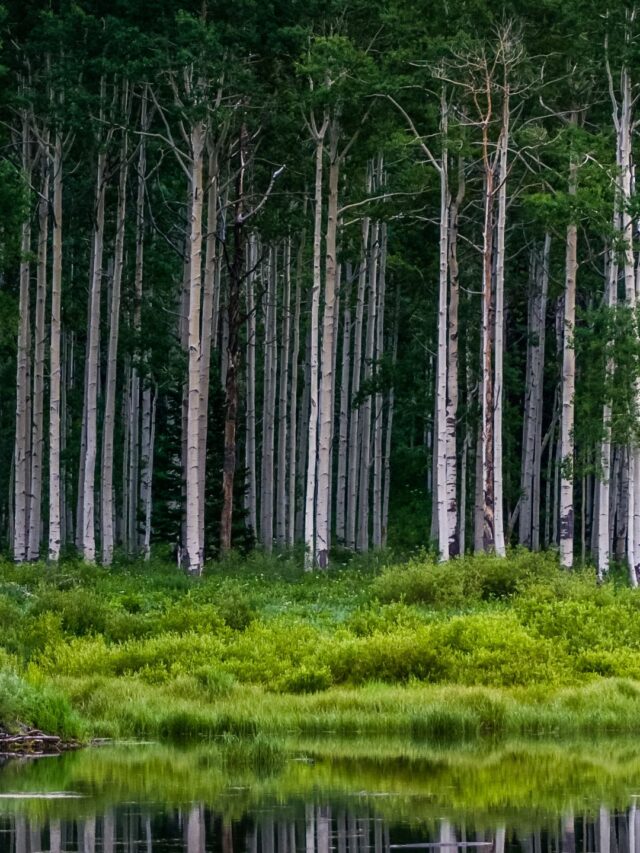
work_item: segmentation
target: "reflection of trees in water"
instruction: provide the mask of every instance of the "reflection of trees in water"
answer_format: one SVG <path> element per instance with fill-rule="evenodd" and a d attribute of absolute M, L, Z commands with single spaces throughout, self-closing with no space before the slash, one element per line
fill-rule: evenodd
<path fill-rule="evenodd" d="M 55 818 L 43 822 L 18 814 L 0 816 L 0 853 L 170 853 L 302 853 L 422 853 L 594 853 L 640 853 L 640 813 L 634 802 L 626 812 L 612 812 L 603 805 L 596 814 L 575 816 L 569 809 L 555 820 L 545 820 L 543 825 L 525 828 L 500 824 L 492 826 L 454 825 L 444 818 L 430 825 L 411 826 L 381 817 L 365 806 L 354 808 L 307 805 L 304 810 L 284 807 L 281 812 L 270 810 L 248 813 L 242 819 L 232 821 L 201 804 L 179 809 L 155 811 L 132 805 L 115 807 L 102 814 L 73 819 Z"/>

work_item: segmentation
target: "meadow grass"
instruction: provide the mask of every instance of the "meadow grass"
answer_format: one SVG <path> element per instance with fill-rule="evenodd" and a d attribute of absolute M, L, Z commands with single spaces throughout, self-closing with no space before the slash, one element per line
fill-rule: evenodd
<path fill-rule="evenodd" d="M 504 560 L 492 557 L 462 558 L 443 565 L 422 554 L 399 565 L 383 554 L 324 573 L 304 574 L 297 554 L 254 555 L 209 567 L 203 578 L 194 581 L 164 562 L 115 566 L 109 570 L 70 562 L 57 567 L 0 565 L 0 725 L 10 729 L 20 722 L 74 734 L 176 738 L 334 733 L 347 735 L 396 733 L 408 738 L 455 739 L 547 733 L 640 732 L 640 594 L 614 581 L 597 587 L 592 572 L 560 572 L 555 556 L 517 550 Z"/>

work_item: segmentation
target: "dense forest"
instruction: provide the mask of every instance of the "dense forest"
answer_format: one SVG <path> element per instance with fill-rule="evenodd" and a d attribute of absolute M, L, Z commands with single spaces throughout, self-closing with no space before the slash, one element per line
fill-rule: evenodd
<path fill-rule="evenodd" d="M 222 3 L 217 0 L 4 0 L 2 20 L 0 123 L 0 548 L 18 562 L 61 559 L 69 551 L 108 566 L 117 554 L 148 557 L 153 546 L 171 548 L 187 571 L 199 575 L 206 560 L 236 549 L 304 547 L 307 568 L 327 568 L 332 551 L 433 546 L 443 560 L 468 551 L 504 553 L 510 544 L 559 549 L 562 566 L 593 560 L 601 578 L 614 561 L 626 565 L 632 587 L 640 571 L 640 263 L 634 147 L 640 111 L 639 14 L 633 3 L 584 0 L 448 0 L 436 9 L 427 0 L 277 0 Z"/>

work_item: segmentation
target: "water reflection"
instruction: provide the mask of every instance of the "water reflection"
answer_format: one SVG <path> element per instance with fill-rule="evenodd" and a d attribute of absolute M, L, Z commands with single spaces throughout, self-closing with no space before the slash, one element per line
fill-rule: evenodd
<path fill-rule="evenodd" d="M 602 805 L 595 814 L 574 815 L 571 811 L 539 826 L 497 825 L 475 825 L 472 817 L 469 824 L 454 825 L 445 817 L 419 825 L 388 819 L 365 805 L 348 807 L 326 803 L 288 804 L 255 813 L 248 812 L 239 819 L 231 820 L 215 809 L 197 803 L 185 808 L 156 808 L 125 804 L 111 808 L 100 814 L 86 814 L 81 818 L 51 817 L 41 820 L 23 814 L 17 805 L 15 813 L 0 815 L 0 850 L 4 853 L 116 853 L 236 853 L 331 853 L 390 853 L 394 851 L 426 851 L 430 853 L 590 853 L 640 853 L 640 814 L 634 798 L 626 811 L 611 811 Z"/>

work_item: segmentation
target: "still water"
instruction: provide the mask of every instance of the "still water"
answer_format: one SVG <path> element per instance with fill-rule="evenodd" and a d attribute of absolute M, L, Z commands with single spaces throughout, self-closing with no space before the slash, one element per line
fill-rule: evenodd
<path fill-rule="evenodd" d="M 303 744 L 237 743 L 185 749 L 135 743 L 93 749 L 53 758 L 7 760 L 0 764 L 0 853 L 72 853 L 234 853 L 241 850 L 250 853 L 377 853 L 406 850 L 451 853 L 640 853 L 640 746 L 628 741 L 563 744 L 523 743 L 446 747 L 424 744 L 319 742 Z"/>

